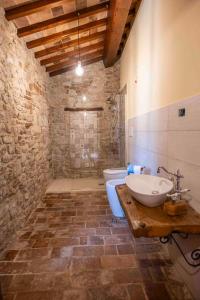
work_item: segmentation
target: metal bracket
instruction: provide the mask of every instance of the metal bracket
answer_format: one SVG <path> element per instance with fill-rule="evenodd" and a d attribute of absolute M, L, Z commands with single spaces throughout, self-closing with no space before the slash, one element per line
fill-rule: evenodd
<path fill-rule="evenodd" d="M 181 248 L 179 244 L 175 238 L 172 233 L 170 235 L 162 237 L 160 237 L 160 242 L 164 244 L 168 243 L 169 242 L 173 242 L 175 243 L 177 247 L 187 264 L 193 267 L 199 267 L 200 265 L 200 249 L 198 248 L 193 250 L 190 254 L 191 259 L 189 260 L 187 256 L 185 254 Z M 188 238 L 188 234 L 186 233 L 180 233 L 174 232 L 180 235 L 179 236 L 183 238 L 183 239 L 187 239 Z"/>

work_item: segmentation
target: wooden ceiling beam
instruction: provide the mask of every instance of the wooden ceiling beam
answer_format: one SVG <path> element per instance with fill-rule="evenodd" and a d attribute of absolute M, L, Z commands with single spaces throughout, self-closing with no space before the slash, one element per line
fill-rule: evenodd
<path fill-rule="evenodd" d="M 50 77 L 51 77 L 65 73 L 74 69 L 76 65 L 77 64 L 75 64 L 68 66 L 68 67 L 57 70 L 49 73 Z M 102 56 L 97 57 L 92 59 L 90 59 L 83 61 L 82 60 L 82 64 L 83 66 L 95 63 L 102 60 Z"/>
<path fill-rule="evenodd" d="M 74 39 L 74 40 L 54 46 L 41 50 L 37 52 L 35 52 L 35 57 L 38 58 L 57 52 L 70 47 L 77 46 L 78 44 L 78 39 Z M 79 43 L 80 45 L 90 41 L 95 40 L 99 38 L 104 38 L 106 31 L 107 30 L 103 30 L 103 31 L 98 32 L 85 37 L 83 37 L 79 39 Z"/>
<path fill-rule="evenodd" d="M 58 62 L 64 59 L 69 58 L 79 53 L 79 51 L 77 48 L 76 50 L 70 51 L 57 55 L 41 60 L 40 63 L 42 65 L 47 65 L 49 64 Z M 99 49 L 104 47 L 104 41 L 101 41 L 94 44 L 88 46 L 82 47 L 80 49 L 80 54 L 83 54 L 88 52 L 89 51 Z"/>
<path fill-rule="evenodd" d="M 78 13 L 80 19 L 83 18 L 96 14 L 100 12 L 105 11 L 107 10 L 110 2 L 108 1 L 92 6 L 88 7 L 66 14 L 53 18 L 40 22 L 30 25 L 25 27 L 19 28 L 17 32 L 19 37 L 21 37 L 36 33 L 44 30 L 48 29 L 77 20 L 78 18 Z"/>
<path fill-rule="evenodd" d="M 105 40 L 105 44 L 104 59 L 103 59 L 105 67 L 107 67 L 112 66 L 115 62 L 117 58 L 117 54 L 122 37 L 131 6 L 132 2 L 132 0 L 111 0 L 111 1 L 108 18 L 108 25 L 107 32 Z"/>
<path fill-rule="evenodd" d="M 33 14 L 44 9 L 50 5 L 53 4 L 63 1 L 64 0 L 38 0 L 34 2 L 29 2 L 23 3 L 20 5 L 12 7 L 9 7 L 5 9 L 5 17 L 8 19 L 6 20 L 11 20 L 26 16 Z"/>
<path fill-rule="evenodd" d="M 67 67 L 73 64 L 76 64 L 79 57 L 78 53 L 77 55 L 76 55 L 72 58 L 56 64 L 48 67 L 46 67 L 46 72 L 50 72 L 55 71 L 62 68 Z M 93 52 L 84 54 L 85 55 L 80 55 L 81 61 L 83 61 L 94 58 L 101 56 L 102 56 L 103 52 L 103 49 L 100 49 Z"/>
<path fill-rule="evenodd" d="M 76 25 L 76 27 L 56 33 L 49 35 L 45 37 L 40 38 L 27 42 L 26 44 L 29 49 L 57 41 L 68 36 L 70 36 L 74 35 L 78 33 L 78 28 Z M 83 25 L 79 26 L 79 33 L 82 33 L 87 31 L 91 29 L 97 28 L 99 27 L 107 24 L 107 18 L 104 18 L 99 20 L 87 23 Z"/>
<path fill-rule="evenodd" d="M 132 8 L 133 13 L 131 14 L 131 18 L 127 23 L 125 27 L 124 33 L 119 47 L 118 51 L 118 55 L 119 57 L 122 53 L 125 46 L 127 39 L 128 41 L 129 34 L 131 30 L 132 26 L 134 22 L 142 0 L 135 0 L 134 3 L 134 8 Z M 130 13 L 129 11 L 129 15 L 130 17 Z M 124 34 L 125 34 L 127 35 L 124 36 Z"/>

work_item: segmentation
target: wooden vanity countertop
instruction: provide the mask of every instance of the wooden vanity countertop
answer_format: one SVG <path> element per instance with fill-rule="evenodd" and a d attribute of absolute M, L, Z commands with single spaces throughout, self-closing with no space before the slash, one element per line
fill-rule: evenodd
<path fill-rule="evenodd" d="M 200 214 L 188 205 L 188 210 L 185 215 L 175 216 L 168 216 L 163 210 L 162 205 L 157 207 L 150 208 L 143 205 L 136 201 L 129 192 L 127 186 L 125 184 L 116 186 L 116 190 L 121 204 L 132 230 L 135 237 L 161 237 L 169 235 L 171 233 L 176 232 L 191 233 L 195 234 L 200 233 Z"/>

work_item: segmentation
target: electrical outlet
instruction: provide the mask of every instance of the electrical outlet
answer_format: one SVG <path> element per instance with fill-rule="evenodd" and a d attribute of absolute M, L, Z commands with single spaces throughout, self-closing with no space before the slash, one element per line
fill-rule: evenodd
<path fill-rule="evenodd" d="M 186 112 L 185 108 L 180 108 L 178 111 L 178 116 L 180 117 L 184 117 Z"/>

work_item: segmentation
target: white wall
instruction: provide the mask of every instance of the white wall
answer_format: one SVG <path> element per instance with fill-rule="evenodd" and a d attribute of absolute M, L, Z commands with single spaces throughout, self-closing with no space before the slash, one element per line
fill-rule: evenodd
<path fill-rule="evenodd" d="M 199 82 L 200 74 L 200 61 L 199 57 L 200 49 L 200 17 L 200 0 L 143 0 L 133 27 L 121 58 L 121 89 L 127 83 L 128 109 L 127 117 L 130 117 L 147 112 L 200 93 L 200 86 Z"/>
<path fill-rule="evenodd" d="M 156 174 L 157 167 L 162 165 L 174 173 L 179 167 L 184 176 L 183 186 L 191 189 L 192 200 L 190 204 L 200 213 L 200 191 L 199 187 L 200 167 L 200 49 L 200 0 L 143 0 L 123 53 L 121 59 L 121 89 L 127 84 L 126 109 L 126 119 L 127 127 L 126 145 L 127 161 L 145 166 L 150 173 Z M 200 299 L 200 270 L 188 267 L 174 245 L 170 248 L 170 252 L 178 271 L 178 276 L 182 276 L 196 299 Z M 190 236 L 189 240 L 180 241 L 184 251 L 189 254 L 194 249 L 200 246 L 200 236 Z M 186 117 L 178 118 L 178 109 L 186 107 Z"/>

